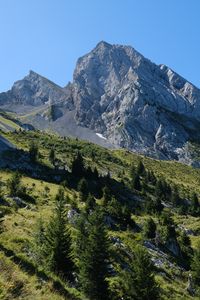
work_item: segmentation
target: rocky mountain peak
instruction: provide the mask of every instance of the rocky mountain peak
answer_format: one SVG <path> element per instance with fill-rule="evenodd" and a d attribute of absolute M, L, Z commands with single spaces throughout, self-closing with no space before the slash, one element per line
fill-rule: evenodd
<path fill-rule="evenodd" d="M 166 158 L 178 159 L 181 155 L 183 147 L 196 130 L 200 120 L 200 90 L 165 65 L 157 65 L 147 59 L 133 48 L 129 46 L 111 45 L 101 41 L 92 51 L 78 60 L 74 74 L 74 99 L 76 110 L 76 119 L 79 124 L 90 128 L 102 134 L 115 144 L 123 147 L 150 155 Z"/>
<path fill-rule="evenodd" d="M 60 125 L 63 133 L 72 119 L 72 115 L 77 127 L 75 136 L 79 136 L 80 128 L 85 128 L 99 134 L 111 144 L 117 147 L 124 147 L 148 155 L 160 158 L 185 160 L 188 142 L 193 139 L 200 141 L 200 90 L 168 67 L 164 65 L 156 65 L 130 46 L 114 45 L 101 41 L 92 51 L 78 59 L 73 77 L 73 82 L 62 88 L 47 79 L 32 71 L 23 80 L 17 81 L 9 92 L 0 94 L 0 105 L 9 103 L 12 110 L 21 105 L 40 106 L 54 104 L 56 128 Z"/>
<path fill-rule="evenodd" d="M 96 46 L 93 51 L 98 50 L 102 49 L 101 50 L 108 48 L 106 49 L 111 48 L 112 48 L 112 45 L 108 43 L 107 42 L 102 40 L 102 41 L 99 42 Z"/>

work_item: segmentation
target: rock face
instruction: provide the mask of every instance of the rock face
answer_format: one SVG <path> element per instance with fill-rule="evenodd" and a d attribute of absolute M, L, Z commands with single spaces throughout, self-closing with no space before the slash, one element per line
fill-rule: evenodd
<path fill-rule="evenodd" d="M 109 145 L 121 147 L 147 155 L 164 159 L 173 159 L 189 161 L 187 146 L 188 140 L 200 140 L 200 90 L 177 74 L 165 65 L 157 65 L 145 58 L 130 46 L 112 45 L 101 41 L 91 52 L 78 59 L 73 78 L 73 82 L 62 88 L 39 75 L 31 71 L 29 75 L 22 80 L 15 83 L 10 92 L 0 94 L 0 104 L 3 109 L 19 112 L 32 111 L 35 107 L 40 108 L 32 119 L 26 119 L 38 129 L 50 128 L 64 135 L 71 134 L 70 127 L 72 122 L 76 132 L 76 136 L 95 141 L 93 134 L 98 133 L 97 144 L 106 140 Z M 54 118 L 48 119 L 48 110 L 53 108 Z"/>
<path fill-rule="evenodd" d="M 146 59 L 131 47 L 115 45 L 112 46 L 104 42 L 100 42 L 92 52 L 79 59 L 74 74 L 74 99 L 76 110 L 76 119 L 81 125 L 89 127 L 101 133 L 113 143 L 125 148 L 149 155 L 161 158 L 178 159 L 182 154 L 183 148 L 187 141 L 195 135 L 199 139 L 198 129 L 200 118 L 200 90 L 188 82 L 164 65 L 158 66 Z"/>
<path fill-rule="evenodd" d="M 7 104 L 11 104 L 27 106 L 38 106 L 49 103 L 52 103 L 56 101 L 62 101 L 64 97 L 64 90 L 52 82 L 32 71 L 22 80 L 15 82 L 11 90 L 6 93 L 0 94 L 0 105 Z"/>

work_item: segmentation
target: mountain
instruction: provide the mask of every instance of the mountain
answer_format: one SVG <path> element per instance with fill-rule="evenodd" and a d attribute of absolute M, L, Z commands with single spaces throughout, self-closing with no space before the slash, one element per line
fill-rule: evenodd
<path fill-rule="evenodd" d="M 109 147 L 121 147 L 153 157 L 163 159 L 173 159 L 183 161 L 187 163 L 194 163 L 190 149 L 190 142 L 199 142 L 200 136 L 199 132 L 200 124 L 200 90 L 165 65 L 156 65 L 144 57 L 133 48 L 129 46 L 111 45 L 105 42 L 100 42 L 91 52 L 78 59 L 73 77 L 73 82 L 62 88 L 32 71 L 22 80 L 15 83 L 10 91 L 0 94 L 0 108 L 9 111 L 15 112 L 20 120 L 31 124 L 37 129 L 55 131 L 61 135 L 74 136 L 84 139 Z"/>

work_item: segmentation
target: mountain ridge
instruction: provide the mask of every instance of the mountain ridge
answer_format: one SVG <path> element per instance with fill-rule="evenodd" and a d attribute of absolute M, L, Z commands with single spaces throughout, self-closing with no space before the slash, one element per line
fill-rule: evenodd
<path fill-rule="evenodd" d="M 199 141 L 200 115 L 200 90 L 194 85 L 163 64 L 157 65 L 138 52 L 131 46 L 113 45 L 100 41 L 93 50 L 78 59 L 73 76 L 73 81 L 64 87 L 60 87 L 42 76 L 32 71 L 22 80 L 15 82 L 11 90 L 0 94 L 0 108 L 24 115 L 35 107 L 41 107 L 41 112 L 31 118 L 26 118 L 26 122 L 31 124 L 42 130 L 49 128 L 63 135 L 74 134 L 70 130 L 71 117 L 67 117 L 73 113 L 73 121 L 77 129 L 76 136 L 80 138 L 91 140 L 90 135 L 100 134 L 97 143 L 102 143 L 104 138 L 115 147 L 120 147 L 153 157 L 164 159 L 173 159 L 193 163 L 188 154 L 187 145 L 192 140 Z M 89 133 L 85 134 L 79 133 L 79 128 L 85 128 Z M 54 116 L 48 117 L 53 112 Z"/>

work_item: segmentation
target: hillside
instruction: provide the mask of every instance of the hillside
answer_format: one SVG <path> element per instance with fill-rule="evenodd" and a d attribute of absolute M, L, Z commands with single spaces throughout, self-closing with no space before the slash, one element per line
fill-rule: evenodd
<path fill-rule="evenodd" d="M 103 212 L 106 232 L 110 246 L 109 255 L 109 267 L 108 282 L 110 294 L 110 299 L 129 299 L 124 286 L 121 281 L 124 275 L 128 278 L 131 266 L 130 256 L 138 251 L 136 246 L 141 244 L 150 256 L 155 268 L 154 273 L 156 282 L 159 286 L 160 299 L 199 299 L 198 285 L 196 283 L 194 296 L 187 291 L 189 274 L 192 273 L 192 285 L 195 285 L 195 274 L 191 266 L 192 257 L 199 246 L 200 239 L 199 204 L 193 199 L 200 194 L 199 184 L 200 170 L 174 161 L 161 161 L 142 156 L 123 150 L 110 150 L 85 141 L 69 138 L 63 138 L 58 136 L 37 131 L 21 131 L 1 132 L 2 136 L 17 148 L 8 149 L 2 153 L 0 159 L 4 164 L 0 171 L 0 226 L 1 230 L 0 237 L 0 299 L 86 299 L 84 292 L 77 282 L 65 280 L 63 276 L 49 268 L 37 257 L 42 249 L 38 249 L 37 240 L 41 221 L 47 229 L 48 224 L 55 211 L 56 196 L 63 187 L 68 224 L 71 234 L 77 277 L 81 268 L 76 253 L 76 247 L 79 231 L 78 220 L 81 215 L 92 222 L 92 217 L 96 210 Z M 150 218 L 154 222 L 156 229 L 148 231 Z M 75 164 L 79 155 L 79 161 L 78 170 Z M 83 159 L 84 167 L 80 163 L 80 154 Z M 22 174 L 17 176 L 16 169 Z"/>

